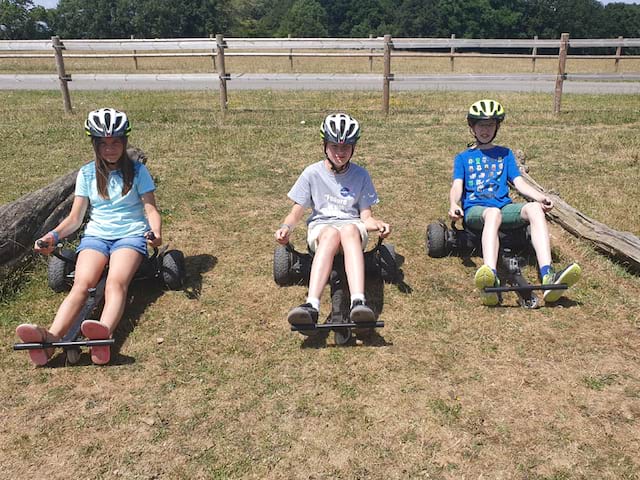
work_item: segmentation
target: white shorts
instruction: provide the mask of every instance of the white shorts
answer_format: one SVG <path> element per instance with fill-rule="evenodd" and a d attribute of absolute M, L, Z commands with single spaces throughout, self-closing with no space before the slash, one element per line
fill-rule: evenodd
<path fill-rule="evenodd" d="M 307 242 L 311 252 L 315 252 L 317 246 L 318 238 L 322 230 L 328 227 L 337 229 L 339 231 L 344 227 L 348 225 L 355 225 L 359 230 L 362 242 L 362 246 L 363 252 L 366 248 L 368 243 L 368 233 L 363 221 L 357 220 L 352 222 L 338 221 L 327 223 L 323 223 L 317 224 L 308 230 L 307 235 Z"/>

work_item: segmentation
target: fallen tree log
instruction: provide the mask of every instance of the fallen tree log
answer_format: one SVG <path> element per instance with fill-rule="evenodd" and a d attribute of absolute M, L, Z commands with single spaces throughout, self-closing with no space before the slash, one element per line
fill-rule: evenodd
<path fill-rule="evenodd" d="M 605 225 L 589 217 L 568 204 L 557 195 L 547 190 L 540 185 L 527 173 L 528 169 L 525 165 L 525 154 L 519 150 L 515 154 L 520 163 L 521 174 L 534 188 L 550 197 L 554 204 L 554 208 L 546 214 L 550 220 L 560 225 L 570 233 L 579 238 L 588 240 L 595 248 L 613 258 L 630 270 L 640 273 L 640 239 L 631 233 L 612 229 Z"/>
<path fill-rule="evenodd" d="M 4 269 L 8 270 L 23 257 L 25 253 L 31 250 L 36 239 L 57 226 L 60 221 L 68 214 L 71 206 L 77 170 L 62 177 L 45 187 L 22 197 L 14 202 L 0 207 L 0 266 Z"/>
<path fill-rule="evenodd" d="M 78 169 L 57 179 L 52 183 L 34 192 L 27 194 L 13 202 L 0 207 L 0 280 L 10 274 L 12 269 L 27 253 L 31 252 L 34 242 L 47 232 L 56 227 L 69 212 L 73 201 L 75 182 Z M 133 147 L 127 150 L 131 158 L 146 163 L 146 157 L 143 151 Z"/>

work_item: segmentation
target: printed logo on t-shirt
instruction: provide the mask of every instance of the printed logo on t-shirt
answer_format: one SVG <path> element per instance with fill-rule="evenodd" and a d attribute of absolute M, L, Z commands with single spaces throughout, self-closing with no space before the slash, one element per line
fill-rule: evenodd
<path fill-rule="evenodd" d="M 344 186 L 346 187 L 342 187 L 340 191 L 340 195 L 343 197 L 348 197 L 353 196 L 348 187 Z"/>

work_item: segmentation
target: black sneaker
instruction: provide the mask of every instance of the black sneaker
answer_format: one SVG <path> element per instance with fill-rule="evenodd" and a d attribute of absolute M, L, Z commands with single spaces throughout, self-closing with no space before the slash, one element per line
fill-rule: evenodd
<path fill-rule="evenodd" d="M 355 300 L 351 308 L 350 314 L 350 318 L 351 322 L 358 324 L 371 323 L 375 322 L 375 315 L 372 309 L 362 300 Z"/>
<path fill-rule="evenodd" d="M 317 324 L 319 312 L 310 303 L 306 303 L 292 309 L 289 313 L 287 319 L 290 324 L 298 329 L 301 334 L 308 336 L 312 335 L 316 333 L 315 325 Z M 305 326 L 313 327 L 309 329 L 304 329 Z"/>

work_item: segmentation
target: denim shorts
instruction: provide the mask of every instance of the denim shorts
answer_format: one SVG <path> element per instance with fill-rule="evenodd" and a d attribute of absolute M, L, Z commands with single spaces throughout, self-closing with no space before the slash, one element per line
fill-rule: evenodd
<path fill-rule="evenodd" d="M 88 236 L 83 236 L 77 249 L 77 253 L 83 250 L 88 249 L 97 251 L 109 258 L 114 251 L 121 248 L 128 248 L 138 252 L 145 257 L 148 255 L 147 250 L 147 239 L 143 236 L 129 237 L 113 240 L 107 240 L 96 237 Z"/>

